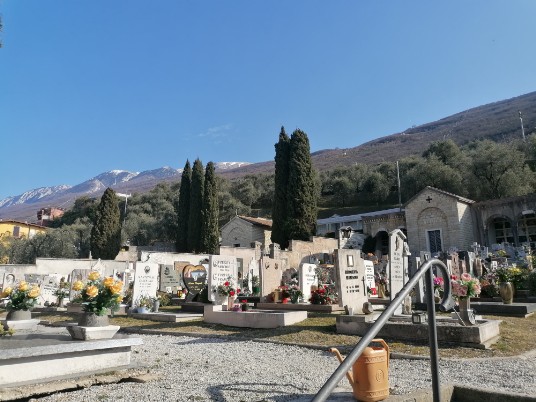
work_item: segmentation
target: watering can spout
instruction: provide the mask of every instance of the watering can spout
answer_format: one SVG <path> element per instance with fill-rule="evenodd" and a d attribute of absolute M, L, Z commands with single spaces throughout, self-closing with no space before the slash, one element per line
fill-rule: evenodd
<path fill-rule="evenodd" d="M 327 350 L 331 353 L 335 354 L 340 363 L 342 363 L 344 359 L 342 357 L 338 349 L 334 348 L 330 348 Z M 346 374 L 346 376 L 352 387 L 354 386 L 354 381 L 352 373 L 349 370 Z"/>

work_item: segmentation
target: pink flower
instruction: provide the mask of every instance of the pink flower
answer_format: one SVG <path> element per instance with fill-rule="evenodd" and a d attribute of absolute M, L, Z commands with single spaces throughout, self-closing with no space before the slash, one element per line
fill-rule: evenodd
<path fill-rule="evenodd" d="M 467 292 L 468 288 L 466 285 L 463 285 L 459 287 L 459 296 L 462 297 L 467 296 Z"/>
<path fill-rule="evenodd" d="M 235 295 L 235 291 L 233 290 L 232 289 L 229 293 L 230 296 L 234 296 Z"/>
<path fill-rule="evenodd" d="M 229 286 L 230 284 L 227 280 L 225 283 L 224 281 L 224 286 Z"/>
<path fill-rule="evenodd" d="M 470 274 L 466 273 L 463 273 L 461 276 L 461 280 L 464 281 L 471 281 L 472 278 Z"/>

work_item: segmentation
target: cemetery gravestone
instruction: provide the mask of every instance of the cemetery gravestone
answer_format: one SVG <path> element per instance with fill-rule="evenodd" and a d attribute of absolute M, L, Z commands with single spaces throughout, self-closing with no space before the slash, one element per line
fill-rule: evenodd
<path fill-rule="evenodd" d="M 152 298 L 156 297 L 156 293 L 158 288 L 158 282 L 159 264 L 153 263 L 145 263 L 137 262 L 135 269 L 132 304 L 137 305 L 138 300 L 142 297 L 148 297 Z"/>
<path fill-rule="evenodd" d="M 207 284 L 207 273 L 206 268 L 202 265 L 187 265 L 183 270 L 183 278 L 186 289 L 187 288 L 188 292 L 186 296 L 186 301 L 191 302 L 197 299 L 198 296 Z"/>
<path fill-rule="evenodd" d="M 348 249 L 338 249 L 336 252 L 336 265 L 337 285 L 339 296 L 339 306 L 344 307 L 351 308 L 353 312 L 358 314 L 363 312 L 363 304 L 368 302 L 368 296 L 366 288 L 365 275 L 365 267 L 364 262 L 360 255 L 359 251 Z"/>
<path fill-rule="evenodd" d="M 176 292 L 178 288 L 182 284 L 181 275 L 181 270 L 190 263 L 186 263 L 182 266 L 177 266 L 175 261 L 174 265 L 160 265 L 160 279 L 159 290 L 162 292 L 166 292 L 171 293 Z"/>
<path fill-rule="evenodd" d="M 417 283 L 414 289 L 415 289 L 415 302 L 418 303 L 422 303 L 424 300 L 424 283 L 423 278 L 420 278 Z M 414 259 L 414 263 L 417 268 L 415 272 L 416 273 L 421 264 L 421 258 L 419 257 L 415 257 Z"/>
<path fill-rule="evenodd" d="M 277 260 L 266 258 L 262 258 L 261 261 L 261 301 L 265 301 L 272 293 L 276 289 L 281 285 L 282 273 L 282 268 L 281 260 Z"/>
<path fill-rule="evenodd" d="M 406 237 L 400 229 L 396 229 L 389 233 L 389 252 L 390 270 L 389 274 L 390 282 L 390 297 L 391 301 L 395 298 L 397 294 L 402 288 L 404 284 L 404 264 L 403 260 L 404 256 L 404 244 Z M 400 304 L 395 310 L 394 314 L 402 314 L 402 307 Z"/>
<path fill-rule="evenodd" d="M 219 297 L 215 291 L 218 286 L 231 279 L 235 286 L 238 286 L 238 273 L 236 257 L 228 256 L 211 255 L 209 258 L 208 281 L 208 287 L 211 300 L 216 302 L 216 298 Z"/>
<path fill-rule="evenodd" d="M 299 286 L 303 294 L 303 298 L 306 302 L 310 299 L 312 291 L 311 290 L 311 286 L 317 286 L 316 268 L 316 264 L 311 264 L 305 263 L 301 265 L 299 275 Z"/>
<path fill-rule="evenodd" d="M 43 305 L 46 303 L 47 305 L 52 303 L 56 303 L 58 298 L 54 293 L 59 289 L 61 277 L 63 276 L 56 274 L 49 275 L 43 276 L 40 285 L 40 291 L 39 304 Z"/>
<path fill-rule="evenodd" d="M 369 296 L 367 297 L 378 297 L 376 289 L 375 280 L 374 269 L 374 265 L 372 261 L 368 260 L 364 260 L 363 262 L 365 269 L 365 281 L 366 287 L 370 289 L 371 293 L 367 295 Z"/>

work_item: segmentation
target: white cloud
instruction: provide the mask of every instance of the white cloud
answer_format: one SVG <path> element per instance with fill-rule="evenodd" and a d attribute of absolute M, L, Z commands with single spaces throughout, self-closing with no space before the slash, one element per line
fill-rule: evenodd
<path fill-rule="evenodd" d="M 198 134 L 198 137 L 206 137 L 214 139 L 228 136 L 229 132 L 229 131 L 232 127 L 232 124 L 224 124 L 226 125 L 217 126 L 208 128 L 206 131 Z"/>

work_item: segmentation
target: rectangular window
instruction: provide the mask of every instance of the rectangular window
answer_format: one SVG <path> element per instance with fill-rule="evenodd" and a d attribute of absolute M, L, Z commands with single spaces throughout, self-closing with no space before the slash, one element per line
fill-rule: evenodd
<path fill-rule="evenodd" d="M 17 238 L 20 237 L 20 227 L 18 226 L 14 226 L 13 231 L 13 237 Z"/>
<path fill-rule="evenodd" d="M 434 254 L 438 252 L 442 251 L 441 236 L 440 230 L 429 230 L 431 231 L 427 231 L 429 246 L 429 247 L 431 254 Z"/>

